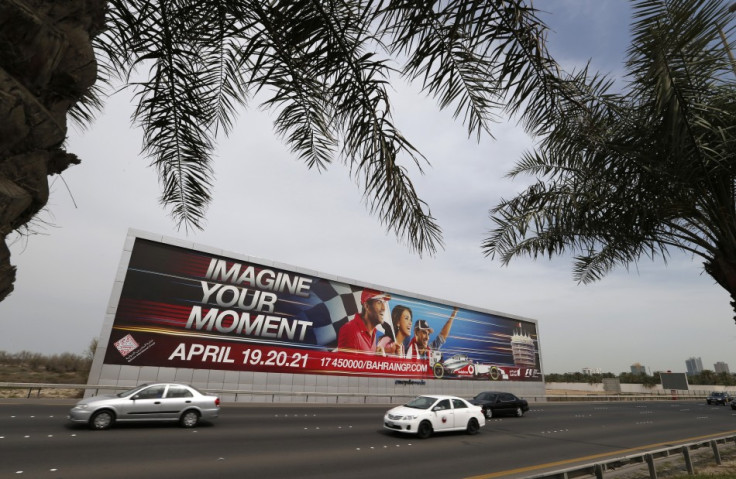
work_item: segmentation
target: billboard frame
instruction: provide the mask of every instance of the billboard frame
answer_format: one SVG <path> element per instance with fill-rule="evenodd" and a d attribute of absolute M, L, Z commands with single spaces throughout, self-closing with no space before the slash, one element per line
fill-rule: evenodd
<path fill-rule="evenodd" d="M 363 392 L 389 395 L 423 393 L 450 393 L 470 397 L 483 390 L 502 388 L 520 395 L 544 396 L 542 352 L 537 320 L 448 301 L 413 292 L 409 292 L 269 260 L 241 254 L 189 241 L 185 241 L 130 228 L 127 235 L 99 339 L 88 382 L 91 385 L 112 385 L 116 387 L 130 387 L 146 381 L 171 380 L 186 382 L 205 389 L 240 390 L 244 393 L 256 391 L 290 391 L 296 393 L 322 392 L 327 393 L 347 392 L 358 393 Z M 448 381 L 444 379 L 425 378 L 367 377 L 344 377 L 340 376 L 310 377 L 306 374 L 280 372 L 226 371 L 202 368 L 115 365 L 104 363 L 109 341 L 136 239 L 146 240 L 210 255 L 225 257 L 234 261 L 247 262 L 367 288 L 388 291 L 420 300 L 496 316 L 511 320 L 532 323 L 535 329 L 540 381 L 504 381 L 502 387 L 497 381 Z M 268 401 L 268 395 L 251 394 L 250 399 L 258 401 Z M 239 401 L 249 399 L 248 394 L 237 395 Z M 299 401 L 298 397 L 282 398 L 277 400 Z"/>

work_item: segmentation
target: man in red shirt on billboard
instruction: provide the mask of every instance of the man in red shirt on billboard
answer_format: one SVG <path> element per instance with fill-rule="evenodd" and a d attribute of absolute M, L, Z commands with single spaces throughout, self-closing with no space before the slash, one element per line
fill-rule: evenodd
<path fill-rule="evenodd" d="M 354 316 L 354 318 L 340 328 L 338 335 L 338 343 L 337 347 L 338 351 L 347 351 L 368 352 L 375 353 L 377 349 L 376 330 L 377 326 L 383 323 L 384 318 L 384 314 L 387 309 L 387 302 L 390 298 L 389 294 L 369 289 L 364 289 L 361 295 L 361 299 L 362 311 Z"/>

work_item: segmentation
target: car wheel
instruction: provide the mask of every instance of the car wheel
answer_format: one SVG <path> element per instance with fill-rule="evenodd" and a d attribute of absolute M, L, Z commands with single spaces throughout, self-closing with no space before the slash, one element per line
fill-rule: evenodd
<path fill-rule="evenodd" d="M 516 417 L 522 417 L 524 413 L 521 407 L 517 407 L 515 413 Z"/>
<path fill-rule="evenodd" d="M 479 432 L 480 428 L 478 421 L 476 418 L 471 418 L 468 423 L 466 430 L 467 434 L 471 435 L 475 435 Z"/>
<path fill-rule="evenodd" d="M 184 412 L 180 418 L 180 424 L 182 427 L 189 428 L 193 427 L 197 425 L 199 421 L 199 415 L 196 411 L 192 410 L 187 410 L 189 411 Z"/>
<path fill-rule="evenodd" d="M 91 416 L 89 424 L 91 429 L 98 430 L 104 430 L 110 428 L 114 422 L 115 418 L 114 414 L 108 410 L 103 410 L 95 413 Z"/>
<path fill-rule="evenodd" d="M 418 438 L 423 439 L 425 439 L 429 437 L 432 433 L 432 427 L 430 423 L 430 422 L 425 420 L 420 423 L 417 430 L 417 434 Z"/>
<path fill-rule="evenodd" d="M 483 411 L 486 418 L 487 419 L 491 419 L 493 416 L 493 412 L 491 408 L 488 408 Z"/>

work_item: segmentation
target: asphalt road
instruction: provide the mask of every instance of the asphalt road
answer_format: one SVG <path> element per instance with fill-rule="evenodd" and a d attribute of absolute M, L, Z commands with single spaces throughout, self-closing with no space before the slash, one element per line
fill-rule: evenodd
<path fill-rule="evenodd" d="M 682 443 L 736 433 L 736 412 L 727 407 L 682 401 L 614 403 L 534 404 L 524 418 L 493 418 L 475 437 L 460 433 L 437 435 L 425 440 L 393 434 L 381 428 L 384 406 L 289 406 L 224 404 L 219 420 L 187 430 L 174 425 L 119 425 L 108 431 L 94 431 L 67 423 L 66 416 L 72 402 L 56 400 L 0 401 L 0 477 L 59 478 L 367 478 L 388 477 L 404 479 L 521 477 Z"/>

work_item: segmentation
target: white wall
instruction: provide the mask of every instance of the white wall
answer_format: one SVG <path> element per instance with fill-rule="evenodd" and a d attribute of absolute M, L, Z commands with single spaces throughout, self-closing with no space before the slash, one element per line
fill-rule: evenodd
<path fill-rule="evenodd" d="M 596 383 L 592 384 L 584 383 L 576 383 L 548 382 L 546 385 L 546 391 L 548 395 L 561 394 L 568 394 L 572 395 L 576 393 L 584 394 L 588 393 L 605 394 L 604 388 L 602 383 Z M 714 391 L 726 391 L 733 395 L 736 394 L 736 387 L 732 386 L 700 385 L 689 385 L 689 391 L 677 391 L 678 395 L 706 395 Z M 671 394 L 671 390 L 663 390 L 660 384 L 650 389 L 640 384 L 621 384 L 621 390 L 622 394 L 655 394 L 662 395 Z"/>

